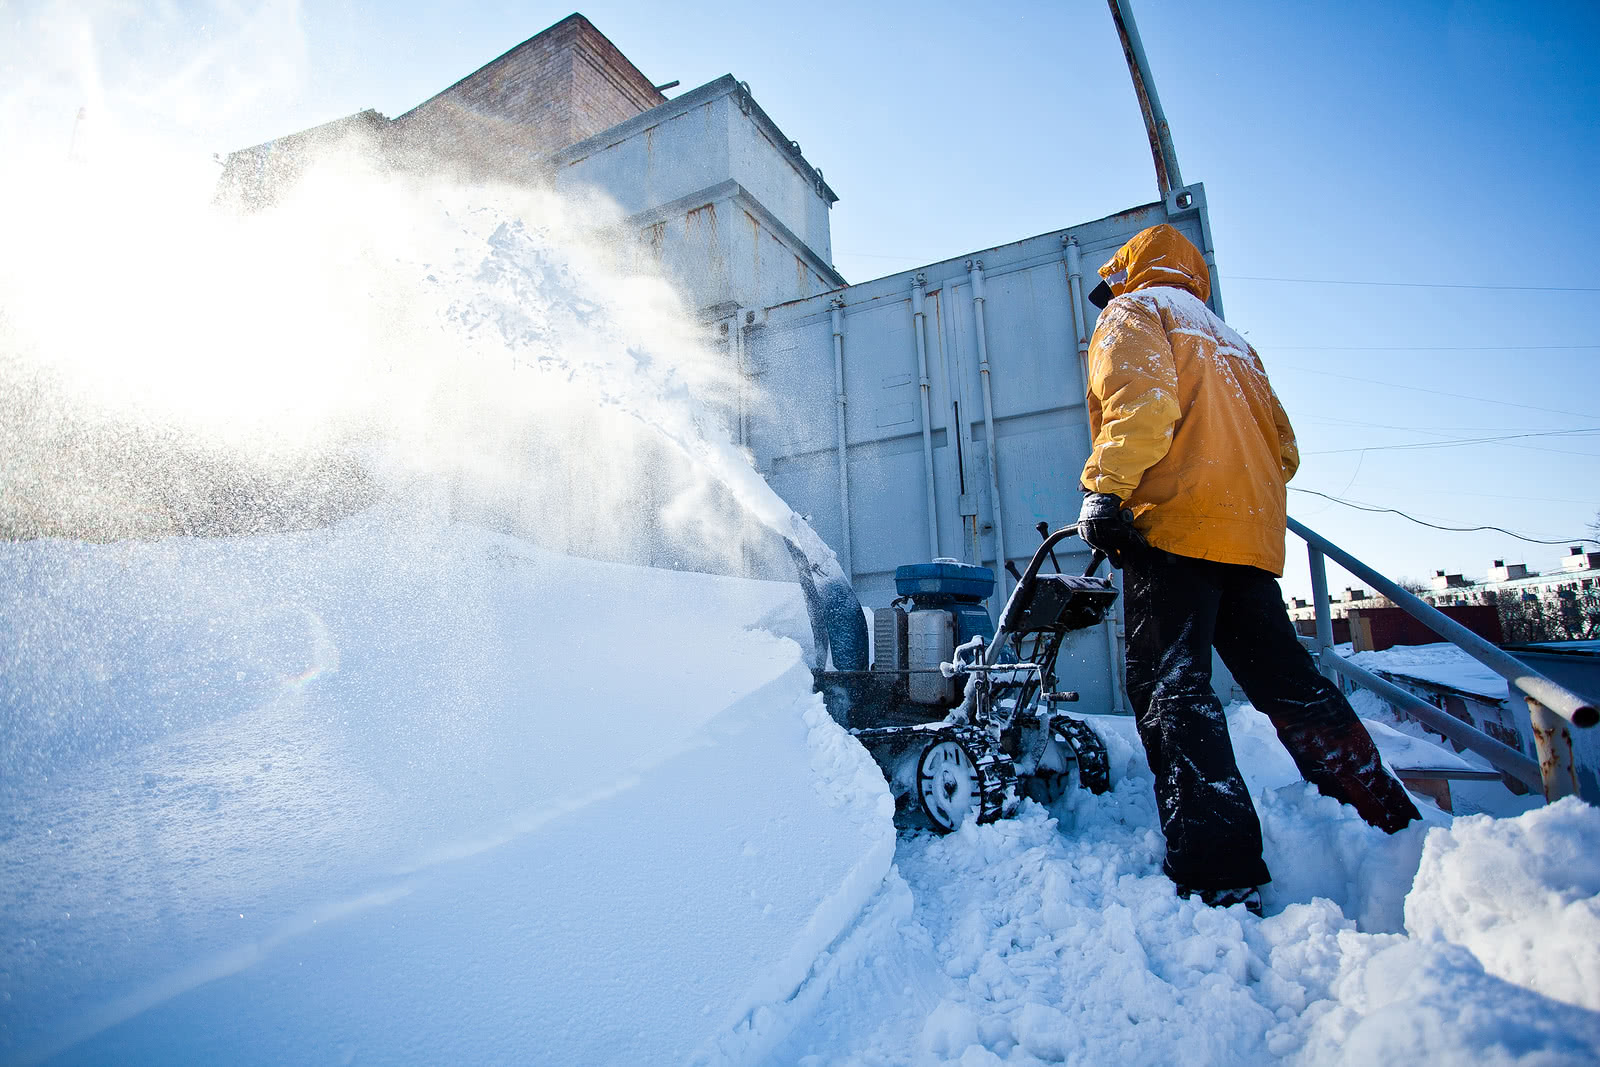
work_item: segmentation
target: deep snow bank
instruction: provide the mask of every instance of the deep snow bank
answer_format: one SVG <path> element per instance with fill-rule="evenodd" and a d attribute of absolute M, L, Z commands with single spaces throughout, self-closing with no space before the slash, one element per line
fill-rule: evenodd
<path fill-rule="evenodd" d="M 0 795 L 0 1059 L 61 1055 L 65 1061 L 683 1062 L 755 1055 L 750 1016 L 790 996 L 884 881 L 894 846 L 888 795 L 874 764 L 825 714 L 802 661 L 809 630 L 796 587 L 575 560 L 470 528 L 367 515 L 325 531 L 237 540 L 94 546 L 55 541 L 0 546 L 4 791 Z"/>

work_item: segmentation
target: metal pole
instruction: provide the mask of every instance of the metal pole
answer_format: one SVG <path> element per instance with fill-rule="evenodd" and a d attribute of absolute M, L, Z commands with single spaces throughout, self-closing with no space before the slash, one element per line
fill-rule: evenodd
<path fill-rule="evenodd" d="M 999 490 L 998 472 L 991 386 L 991 374 L 986 345 L 985 304 L 983 265 L 981 260 L 968 260 L 966 264 L 972 286 L 976 336 L 983 404 L 988 473 L 996 550 L 996 577 L 1002 601 L 1008 596 L 1008 576 L 1004 568 L 1008 558 L 1005 548 L 1003 515 Z"/>
<path fill-rule="evenodd" d="M 1365 580 L 1396 604 L 1440 635 L 1507 679 L 1526 696 L 1534 698 L 1551 711 L 1578 727 L 1591 727 L 1600 722 L 1600 712 L 1584 698 L 1542 675 L 1393 582 L 1291 517 L 1286 524 L 1312 548 L 1319 550 L 1351 573 Z"/>
<path fill-rule="evenodd" d="M 1164 201 L 1173 189 L 1181 188 L 1183 184 L 1169 127 L 1159 99 L 1130 5 L 1129 0 L 1107 0 L 1127 62 L 1146 127 L 1155 166 L 1160 194 Z"/>
<path fill-rule="evenodd" d="M 835 361 L 836 411 L 836 426 L 839 475 L 839 492 L 841 515 L 841 563 L 846 579 L 853 581 L 854 576 L 852 555 L 851 516 L 849 500 L 846 414 L 847 398 L 844 381 L 843 344 L 843 299 L 835 296 L 830 305 Z"/>
<path fill-rule="evenodd" d="M 1333 682 L 1338 680 L 1334 665 L 1330 660 L 1334 657 L 1331 609 L 1328 591 L 1325 559 L 1323 553 L 1316 547 L 1308 544 L 1309 565 L 1316 625 L 1316 643 L 1319 671 Z"/>
<path fill-rule="evenodd" d="M 1553 713 L 1532 697 L 1526 697 L 1535 743 L 1544 795 L 1547 802 L 1553 802 L 1563 797 L 1576 794 L 1578 790 L 1570 731 L 1565 720 Z"/>
<path fill-rule="evenodd" d="M 926 503 L 930 560 L 938 557 L 937 512 L 935 489 L 935 472 L 932 444 L 931 409 L 931 381 L 928 371 L 925 334 L 925 298 L 926 276 L 923 272 L 914 276 L 911 294 L 913 325 L 917 354 L 921 402 L 923 447 L 926 485 Z"/>

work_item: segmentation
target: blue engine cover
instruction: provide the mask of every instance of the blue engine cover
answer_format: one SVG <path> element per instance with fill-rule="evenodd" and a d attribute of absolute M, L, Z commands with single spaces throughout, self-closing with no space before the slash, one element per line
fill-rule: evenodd
<path fill-rule="evenodd" d="M 913 598 L 919 607 L 933 607 L 946 606 L 952 603 L 978 603 L 992 595 L 995 587 L 995 577 L 992 569 L 950 561 L 935 561 L 930 563 L 908 564 L 897 567 L 895 574 L 896 589 L 899 595 Z"/>

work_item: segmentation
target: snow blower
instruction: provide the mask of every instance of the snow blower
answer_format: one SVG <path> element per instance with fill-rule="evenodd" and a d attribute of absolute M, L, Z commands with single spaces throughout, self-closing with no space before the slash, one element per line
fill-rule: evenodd
<path fill-rule="evenodd" d="M 950 832 L 970 819 L 982 824 L 1012 815 L 1023 795 L 1049 805 L 1074 786 L 1099 793 L 1110 787 L 1105 745 L 1086 722 L 1059 709 L 1078 700 L 1078 693 L 1058 688 L 1057 659 L 1067 634 L 1099 624 L 1118 596 L 1109 579 L 1094 574 L 1104 557 L 1097 552 L 1083 575 L 1041 572 L 1059 542 L 1078 533 L 1075 524 L 1049 534 L 1041 522 L 1042 543 L 1017 581 L 994 627 L 982 603 L 994 590 L 993 570 L 946 559 L 896 568 L 897 600 L 874 614 L 872 664 L 868 667 L 863 612 L 847 582 L 817 582 L 795 550 L 811 619 L 821 650 L 813 674 L 831 715 L 868 749 L 882 769 L 896 800 L 896 825 Z"/>

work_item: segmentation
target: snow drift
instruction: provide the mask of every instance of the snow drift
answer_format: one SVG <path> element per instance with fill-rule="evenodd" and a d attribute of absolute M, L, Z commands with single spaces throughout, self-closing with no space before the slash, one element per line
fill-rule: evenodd
<path fill-rule="evenodd" d="M 744 1050 L 736 1034 L 760 1008 L 787 1000 L 881 884 L 893 857 L 890 801 L 876 766 L 825 714 L 803 660 L 809 629 L 796 587 L 572 560 L 481 530 L 366 516 L 327 532 L 236 541 L 173 541 L 100 547 L 46 541 L 4 548 L 2 701 L 8 713 L 0 950 L 0 1050 L 7 1060 L 285 1062 L 356 1055 L 381 1061 L 714 1062 Z"/>

